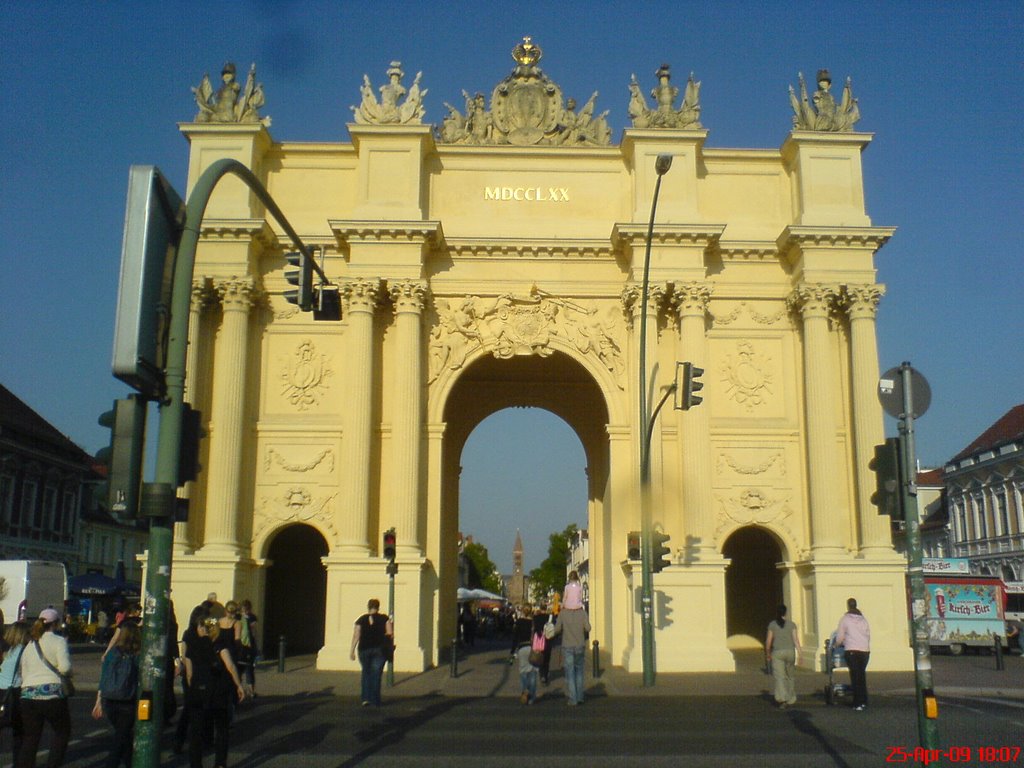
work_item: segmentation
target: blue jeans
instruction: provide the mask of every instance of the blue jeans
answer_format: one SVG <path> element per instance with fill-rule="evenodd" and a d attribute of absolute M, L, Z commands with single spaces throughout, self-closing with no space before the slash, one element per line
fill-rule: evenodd
<path fill-rule="evenodd" d="M 520 672 L 521 690 L 527 693 L 529 701 L 533 702 L 536 698 L 538 674 L 537 668 L 527 672 Z"/>
<path fill-rule="evenodd" d="M 562 647 L 567 691 L 567 697 L 570 704 L 582 704 L 584 699 L 584 679 L 585 657 L 585 647 Z"/>
<path fill-rule="evenodd" d="M 383 649 L 378 647 L 372 647 L 358 652 L 360 663 L 362 668 L 361 685 L 361 701 L 377 706 L 381 706 L 381 681 L 383 669 L 385 665 L 385 657 Z"/>

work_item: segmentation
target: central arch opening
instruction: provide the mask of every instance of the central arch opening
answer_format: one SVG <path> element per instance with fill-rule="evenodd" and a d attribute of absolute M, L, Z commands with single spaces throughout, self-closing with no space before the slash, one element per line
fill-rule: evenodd
<path fill-rule="evenodd" d="M 601 389 L 583 365 L 564 353 L 555 352 L 547 356 L 519 356 L 509 359 L 479 358 L 462 373 L 447 399 L 445 411 L 442 554 L 442 568 L 439 624 L 441 637 L 452 637 L 455 629 L 459 531 L 485 546 L 500 575 L 512 575 L 515 564 L 513 550 L 518 528 L 523 542 L 522 572 L 526 574 L 548 556 L 549 535 L 562 532 L 571 523 L 589 531 L 592 542 L 594 527 L 606 524 L 600 512 L 608 476 L 608 412 Z M 594 555 L 591 551 L 590 572 L 594 575 Z"/>

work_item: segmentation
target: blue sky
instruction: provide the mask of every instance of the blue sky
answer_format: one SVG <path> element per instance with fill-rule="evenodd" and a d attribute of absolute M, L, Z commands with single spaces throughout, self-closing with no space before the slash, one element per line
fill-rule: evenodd
<path fill-rule="evenodd" d="M 401 59 L 408 74 L 423 70 L 428 123 L 441 119 L 444 101 L 461 104 L 461 90 L 489 92 L 512 69 L 511 49 L 525 34 L 544 49 L 543 71 L 580 102 L 596 89 L 618 140 L 626 121 L 627 85 L 634 71 L 646 90 L 663 61 L 681 78 L 691 69 L 699 80 L 708 147 L 778 148 L 791 126 L 786 86 L 824 66 L 838 83 L 850 75 L 863 117 L 857 129 L 876 134 L 863 159 L 868 210 L 874 224 L 899 228 L 878 256 L 879 278 L 888 288 L 878 319 L 881 369 L 909 360 L 932 383 L 932 408 L 918 423 L 918 452 L 924 464 L 942 463 L 1024 397 L 1021 244 L 1024 240 L 1024 6 L 1019 2 L 640 2 L 310 3 L 242 0 L 238 2 L 5 2 L 0 17 L 0 75 L 6 106 L 1 127 L 0 209 L 5 221 L 0 288 L 0 381 L 87 450 L 96 451 L 106 438 L 95 417 L 126 389 L 111 377 L 109 367 L 128 167 L 155 163 L 183 193 L 189 147 L 175 124 L 192 119 L 196 111 L 189 88 L 230 59 L 242 70 L 255 60 L 277 141 L 341 141 L 364 73 L 379 85 L 390 60 Z M 543 557 L 547 534 L 572 521 L 584 523 L 583 451 L 572 432 L 552 416 L 517 411 L 488 419 L 470 439 L 481 447 L 464 472 L 462 528 L 489 547 L 500 568 L 509 569 L 516 524 L 508 519 L 520 514 L 529 568 Z M 497 435 L 520 463 L 502 473 L 504 459 L 487 455 L 488 435 Z M 535 499 L 524 498 L 521 477 L 545 477 Z"/>

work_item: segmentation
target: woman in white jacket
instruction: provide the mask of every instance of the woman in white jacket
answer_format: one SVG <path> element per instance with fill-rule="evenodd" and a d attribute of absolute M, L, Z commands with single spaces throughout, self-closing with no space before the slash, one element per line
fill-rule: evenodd
<path fill-rule="evenodd" d="M 68 703 L 63 691 L 61 675 L 70 676 L 71 662 L 67 640 L 54 632 L 60 625 L 60 614 L 51 607 L 42 611 L 31 629 L 29 639 L 22 654 L 20 666 L 22 685 L 20 702 L 24 733 L 15 768 L 35 768 L 37 752 L 45 723 L 49 723 L 54 731 L 46 767 L 55 768 L 62 765 L 70 737 L 71 724 Z"/>

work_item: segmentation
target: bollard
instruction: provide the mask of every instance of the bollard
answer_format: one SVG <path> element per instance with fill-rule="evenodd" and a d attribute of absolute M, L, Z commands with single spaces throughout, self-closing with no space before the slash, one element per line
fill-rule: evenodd
<path fill-rule="evenodd" d="M 996 664 L 996 671 L 1004 671 L 1004 662 L 1002 644 L 1002 638 L 998 635 L 994 635 L 994 644 Z"/>
<path fill-rule="evenodd" d="M 458 642 L 457 638 L 452 640 L 451 647 L 450 673 L 450 677 L 454 678 L 458 676 Z"/>
<path fill-rule="evenodd" d="M 278 661 L 277 670 L 280 674 L 285 672 L 286 637 L 283 634 L 279 636 L 278 651 Z"/>
<path fill-rule="evenodd" d="M 599 644 L 598 640 L 594 640 L 592 644 L 593 662 L 593 676 L 595 679 L 600 677 Z"/>

